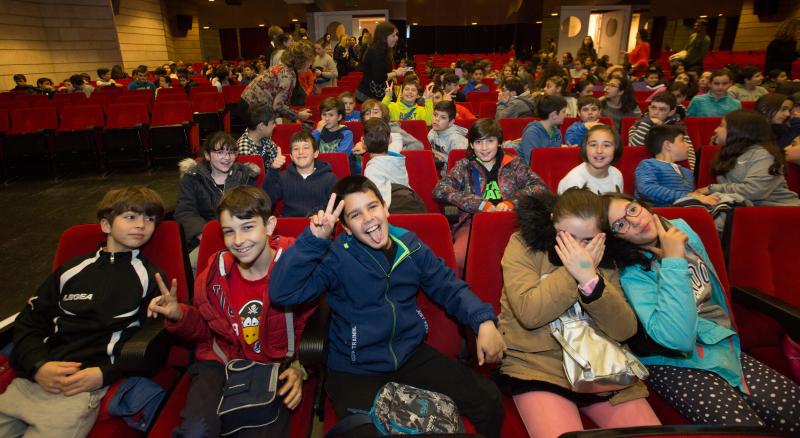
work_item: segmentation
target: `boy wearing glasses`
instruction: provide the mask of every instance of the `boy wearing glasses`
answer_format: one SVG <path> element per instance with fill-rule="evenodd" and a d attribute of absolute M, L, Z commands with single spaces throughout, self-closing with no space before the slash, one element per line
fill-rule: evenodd
<path fill-rule="evenodd" d="M 184 159 L 179 163 L 180 177 L 180 191 L 175 209 L 174 218 L 183 228 L 187 241 L 192 269 L 196 268 L 198 248 L 202 231 L 206 223 L 217 218 L 216 210 L 223 193 L 238 186 L 247 185 L 255 186 L 260 170 L 256 167 L 236 162 L 237 152 L 237 142 L 227 133 L 220 131 L 208 137 L 202 148 L 204 159 L 198 162 L 191 158 Z"/>
<path fill-rule="evenodd" d="M 680 116 L 676 114 L 678 102 L 674 95 L 668 92 L 662 92 L 654 96 L 648 107 L 648 113 L 634 123 L 628 131 L 628 146 L 646 146 L 646 138 L 651 129 L 656 126 L 673 125 L 678 126 L 683 129 Z M 689 135 L 684 135 L 684 141 L 690 146 L 688 152 L 688 161 L 691 169 L 694 169 L 696 158 L 694 149 Z"/>

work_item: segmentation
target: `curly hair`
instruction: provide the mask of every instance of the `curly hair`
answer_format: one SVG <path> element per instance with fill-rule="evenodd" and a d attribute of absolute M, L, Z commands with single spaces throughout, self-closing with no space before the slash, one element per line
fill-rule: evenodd
<path fill-rule="evenodd" d="M 281 62 L 296 71 L 301 70 L 311 63 L 314 58 L 315 54 L 313 47 L 307 40 L 301 40 L 293 43 L 285 49 L 281 56 Z"/>

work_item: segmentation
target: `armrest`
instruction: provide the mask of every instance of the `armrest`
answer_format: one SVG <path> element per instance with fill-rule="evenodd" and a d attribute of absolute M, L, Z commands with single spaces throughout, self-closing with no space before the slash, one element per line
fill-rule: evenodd
<path fill-rule="evenodd" d="M 160 319 L 148 319 L 144 326 L 129 340 L 124 344 L 120 355 L 120 362 L 126 364 L 126 371 L 135 372 L 145 372 L 154 370 L 160 368 L 166 361 L 170 347 L 174 344 L 174 336 L 165 329 L 163 325 L 163 321 Z"/>
<path fill-rule="evenodd" d="M 324 295 L 320 299 L 317 310 L 308 319 L 301 339 L 297 349 L 297 353 L 300 360 L 304 367 L 319 370 L 324 368 L 325 350 L 330 312 L 327 300 Z"/>
<path fill-rule="evenodd" d="M 731 287 L 731 294 L 732 299 L 743 306 L 754 309 L 776 320 L 785 329 L 786 333 L 795 336 L 800 332 L 800 309 L 792 306 L 760 291 L 754 288 L 736 287 Z"/>

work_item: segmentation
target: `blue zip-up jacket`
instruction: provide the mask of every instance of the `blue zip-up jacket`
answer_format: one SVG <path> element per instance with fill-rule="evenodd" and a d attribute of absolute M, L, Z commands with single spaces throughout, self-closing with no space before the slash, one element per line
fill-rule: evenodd
<path fill-rule="evenodd" d="M 582 121 L 578 120 L 573 123 L 568 127 L 566 131 L 564 140 L 566 144 L 571 145 L 580 145 L 583 143 L 584 139 L 588 132 L 588 130 L 585 125 Z"/>
<path fill-rule="evenodd" d="M 677 173 L 671 163 L 652 158 L 641 161 L 637 166 L 635 172 L 636 187 L 634 196 L 639 199 L 643 199 L 651 202 L 658 207 L 671 205 L 680 198 L 687 196 L 694 190 L 694 178 L 691 170 L 679 165 L 677 167 L 681 174 Z"/>
<path fill-rule="evenodd" d="M 441 259 L 413 233 L 390 225 L 389 233 L 393 245 L 398 245 L 395 259 L 391 267 L 382 251 L 372 249 L 346 233 L 341 233 L 333 242 L 316 238 L 307 227 L 293 246 L 286 250 L 273 269 L 270 280 L 270 301 L 277 305 L 295 304 L 309 301 L 326 291 L 331 311 L 331 317 L 328 337 L 327 366 L 333 370 L 355 374 L 371 374 L 392 372 L 401 367 L 423 342 L 429 326 L 417 305 L 417 293 L 420 288 L 448 313 L 477 333 L 479 325 L 487 320 L 498 321 L 491 305 L 481 302 Z"/>
<path fill-rule="evenodd" d="M 540 121 L 533 121 L 526 126 L 523 132 L 522 138 L 518 146 L 518 152 L 520 157 L 524 160 L 526 164 L 530 165 L 532 150 L 541 147 L 560 147 L 562 143 L 562 135 L 560 129 L 556 126 L 552 127 L 552 132 L 548 132 L 544 127 Z"/>
<path fill-rule="evenodd" d="M 666 258 L 652 262 L 650 271 L 645 271 L 638 265 L 629 266 L 622 271 L 620 280 L 625 295 L 649 336 L 657 343 L 669 349 L 684 352 L 683 358 L 656 355 L 640 357 L 643 363 L 649 365 L 664 365 L 710 371 L 722 377 L 732 386 L 746 393 L 750 393 L 743 378 L 740 357 L 741 353 L 739 338 L 735 331 L 698 316 L 688 263 L 685 258 Z M 705 262 L 709 270 L 712 292 L 710 302 L 719 306 L 730 315 L 721 284 L 700 238 L 685 221 L 678 219 L 669 222 L 688 236 L 687 251 L 691 251 Z"/>

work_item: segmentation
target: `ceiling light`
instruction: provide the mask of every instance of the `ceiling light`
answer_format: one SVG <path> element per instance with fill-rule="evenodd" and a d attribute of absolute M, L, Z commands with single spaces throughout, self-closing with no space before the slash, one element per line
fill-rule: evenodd
<path fill-rule="evenodd" d="M 418 24 L 418 22 L 413 22 L 412 24 L 413 26 L 417 26 Z"/>
<path fill-rule="evenodd" d="M 292 22 L 297 22 L 300 20 L 296 18 L 292 18 L 291 21 Z"/>
<path fill-rule="evenodd" d="M 540 20 L 541 21 L 536 21 L 535 24 L 540 24 L 544 23 Z"/>
<path fill-rule="evenodd" d="M 203 26 L 203 29 L 208 29 L 211 27 L 207 26 Z"/>
<path fill-rule="evenodd" d="M 699 18 L 706 18 L 709 16 L 705 15 L 700 15 Z"/>
<path fill-rule="evenodd" d="M 265 24 L 260 24 L 257 26 L 261 27 L 265 27 Z"/>
<path fill-rule="evenodd" d="M 476 25 L 479 23 L 477 22 L 472 22 L 471 25 Z"/>
<path fill-rule="evenodd" d="M 549 15 L 553 16 L 558 16 L 558 13 L 556 12 L 554 12 Z"/>
<path fill-rule="evenodd" d="M 721 17 L 724 15 L 721 13 L 717 15 L 720 17 Z"/>

